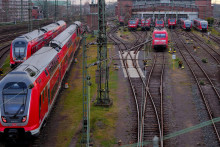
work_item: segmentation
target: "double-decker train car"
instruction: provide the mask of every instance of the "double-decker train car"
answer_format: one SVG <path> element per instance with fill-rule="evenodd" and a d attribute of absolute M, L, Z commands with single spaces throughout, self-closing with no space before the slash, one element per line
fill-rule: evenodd
<path fill-rule="evenodd" d="M 164 26 L 164 20 L 162 19 L 156 19 L 155 23 L 155 27 L 158 27 L 163 28 Z"/>
<path fill-rule="evenodd" d="M 128 21 L 128 29 L 131 30 L 137 30 L 139 22 L 139 19 L 132 19 Z"/>
<path fill-rule="evenodd" d="M 207 31 L 208 29 L 208 22 L 205 20 L 197 18 L 198 19 L 194 19 L 193 22 L 193 27 L 197 29 L 198 30 L 203 31 Z"/>
<path fill-rule="evenodd" d="M 187 19 L 182 19 L 184 18 L 180 19 L 180 24 L 182 29 L 189 31 L 191 30 L 192 26 L 192 21 Z"/>
<path fill-rule="evenodd" d="M 25 134 L 33 136 L 37 136 L 39 134 L 45 120 L 48 116 L 50 112 L 61 87 L 62 81 L 74 58 L 74 55 L 79 45 L 80 34 L 82 33 L 78 27 L 80 25 L 72 24 L 64 31 L 50 42 L 48 47 L 43 47 L 33 55 L 27 60 L 21 64 L 15 69 L 4 77 L 0 82 L 0 97 L 1 109 L 0 113 L 1 117 L 0 122 L 0 133 L 2 133 L 14 140 L 19 137 L 20 134 Z"/>
<path fill-rule="evenodd" d="M 50 40 L 54 38 L 59 34 L 65 29 L 66 29 L 66 23 L 63 21 L 58 21 L 58 22 L 50 24 L 38 30 L 35 30 L 33 31 L 18 37 L 12 41 L 10 51 L 10 65 L 12 68 L 16 65 L 23 62 L 27 59 L 37 51 L 44 46 L 49 43 Z"/>
<path fill-rule="evenodd" d="M 168 46 L 168 34 L 166 30 L 167 29 L 162 28 L 164 29 L 156 29 L 158 28 L 154 29 L 152 36 L 153 40 L 152 41 L 152 48 L 156 49 L 154 50 L 166 49 Z"/>
<path fill-rule="evenodd" d="M 169 18 L 168 21 L 168 28 L 175 28 L 176 26 L 176 19 L 174 18 Z"/>

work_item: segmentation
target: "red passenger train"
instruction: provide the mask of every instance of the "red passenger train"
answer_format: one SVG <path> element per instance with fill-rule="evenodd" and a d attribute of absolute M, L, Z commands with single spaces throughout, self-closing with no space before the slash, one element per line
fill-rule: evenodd
<path fill-rule="evenodd" d="M 43 47 L 33 55 L 27 60 L 21 64 L 13 71 L 8 74 L 1 80 L 0 85 L 0 91 L 3 91 L 0 95 L 0 101 L 2 106 L 0 113 L 1 117 L 0 122 L 0 133 L 3 133 L 10 137 L 19 137 L 20 133 L 35 136 L 39 134 L 43 123 L 48 116 L 50 112 L 61 87 L 62 81 L 66 73 L 70 66 L 80 42 L 80 36 L 82 32 L 81 26 L 81 22 L 76 22 L 51 41 L 49 47 Z"/>
<path fill-rule="evenodd" d="M 168 21 L 168 28 L 175 28 L 176 26 L 176 19 L 174 18 L 169 18 Z"/>
<path fill-rule="evenodd" d="M 132 19 L 128 21 L 128 29 L 131 30 L 137 30 L 139 23 L 139 19 Z"/>
<path fill-rule="evenodd" d="M 155 23 L 155 27 L 158 28 L 164 28 L 164 23 L 163 19 L 156 19 Z"/>
<path fill-rule="evenodd" d="M 54 38 L 59 34 L 65 29 L 66 29 L 66 23 L 63 21 L 59 21 L 55 23 L 53 23 L 51 24 L 41 28 L 41 29 L 33 31 L 18 37 L 12 41 L 11 47 L 10 50 L 10 65 L 12 68 L 16 66 L 15 65 L 23 62 L 27 59 L 37 51 L 44 46 L 49 43 L 50 40 Z"/>
<path fill-rule="evenodd" d="M 119 16 L 118 20 L 119 20 L 120 25 L 124 25 L 124 16 Z"/>
<path fill-rule="evenodd" d="M 193 22 L 193 27 L 197 29 L 198 30 L 203 31 L 207 31 L 208 29 L 208 22 L 205 20 L 197 18 L 198 19 L 194 19 Z"/>
<path fill-rule="evenodd" d="M 192 27 L 192 21 L 187 19 L 180 19 L 181 27 L 181 28 L 185 30 L 190 31 Z"/>
<path fill-rule="evenodd" d="M 152 41 L 152 48 L 156 49 L 154 50 L 166 49 L 168 46 L 168 34 L 166 30 L 167 29 L 154 29 L 152 36 L 153 40 Z"/>

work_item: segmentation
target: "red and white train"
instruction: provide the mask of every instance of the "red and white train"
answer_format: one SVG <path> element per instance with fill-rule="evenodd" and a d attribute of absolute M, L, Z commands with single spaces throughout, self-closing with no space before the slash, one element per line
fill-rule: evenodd
<path fill-rule="evenodd" d="M 50 24 L 38 30 L 35 30 L 33 31 L 18 37 L 12 41 L 11 47 L 10 50 L 10 65 L 12 68 L 16 65 L 25 61 L 26 60 L 37 51 L 44 46 L 49 43 L 49 41 L 56 37 L 59 34 L 64 30 L 66 29 L 66 22 L 62 21 L 58 21 L 58 22 Z"/>
<path fill-rule="evenodd" d="M 198 30 L 203 31 L 207 31 L 208 29 L 208 22 L 205 20 L 197 18 L 198 19 L 194 19 L 193 22 L 193 27 L 197 29 Z"/>
<path fill-rule="evenodd" d="M 156 49 L 154 50 L 166 49 L 168 46 L 168 34 L 166 30 L 167 29 L 154 29 L 152 36 L 152 48 Z"/>
<path fill-rule="evenodd" d="M 180 19 L 180 23 L 182 24 L 180 24 L 182 29 L 189 31 L 191 30 L 192 26 L 192 21 L 187 19 Z"/>
<path fill-rule="evenodd" d="M 176 19 L 174 18 L 169 18 L 168 21 L 168 28 L 175 28 L 176 26 Z"/>
<path fill-rule="evenodd" d="M 2 91 L 0 95 L 1 109 L 0 113 L 1 117 L 0 122 L 0 133 L 4 133 L 13 138 L 18 137 L 19 133 L 35 136 L 39 134 L 43 123 L 48 116 L 50 112 L 61 87 L 62 81 L 66 73 L 70 66 L 80 42 L 80 37 L 82 30 L 81 22 L 76 22 L 70 26 L 59 35 L 51 41 L 48 47 L 44 47 L 39 50 L 27 60 L 21 64 L 14 70 L 5 76 L 0 82 L 0 91 Z"/>
<path fill-rule="evenodd" d="M 131 30 L 137 30 L 139 23 L 139 19 L 138 18 L 136 19 L 132 19 L 128 21 L 128 29 Z"/>
<path fill-rule="evenodd" d="M 156 19 L 155 23 L 155 27 L 159 27 L 157 28 L 161 27 L 159 28 L 164 28 L 164 20 L 162 19 Z"/>

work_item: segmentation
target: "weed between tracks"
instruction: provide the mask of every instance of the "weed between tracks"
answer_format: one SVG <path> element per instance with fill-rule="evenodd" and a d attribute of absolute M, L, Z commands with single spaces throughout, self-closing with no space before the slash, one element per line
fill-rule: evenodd
<path fill-rule="evenodd" d="M 8 55 L 2 67 L 4 73 L 7 73 L 10 69 L 10 55 Z"/>
<path fill-rule="evenodd" d="M 61 105 L 63 105 L 62 111 L 59 114 L 61 118 L 63 117 L 66 119 L 61 120 L 58 127 L 58 131 L 56 142 L 56 146 L 69 146 L 71 141 L 73 137 L 76 137 L 78 141 L 76 146 L 80 146 L 79 128 L 81 129 L 80 123 L 82 122 L 82 48 L 79 52 L 78 57 L 79 61 L 76 66 L 74 66 L 67 81 L 71 87 L 69 89 L 65 90 L 60 98 L 62 100 Z M 117 83 L 118 79 L 117 74 L 111 67 L 110 70 L 110 78 L 109 82 L 110 96 L 113 100 L 114 105 L 109 108 L 95 107 L 93 104 L 96 98 L 96 90 L 97 86 L 95 82 L 95 72 L 98 67 L 94 66 L 89 68 L 88 73 L 91 77 L 91 83 L 92 81 L 91 90 L 91 114 L 90 118 L 91 138 L 95 146 L 111 146 L 116 143 L 115 135 L 115 124 L 117 120 L 117 114 L 118 108 L 116 107 L 117 99 L 116 100 Z M 97 48 L 95 45 L 91 45 L 87 51 L 88 61 L 87 65 L 96 61 L 97 53 Z M 96 39 L 95 36 L 92 40 L 91 36 L 88 36 L 87 43 Z"/>

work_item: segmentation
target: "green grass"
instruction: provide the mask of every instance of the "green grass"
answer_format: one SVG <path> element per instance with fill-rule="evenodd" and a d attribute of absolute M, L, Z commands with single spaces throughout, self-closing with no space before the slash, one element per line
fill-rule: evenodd
<path fill-rule="evenodd" d="M 209 27 L 208 31 L 211 31 L 211 34 L 218 36 L 220 36 L 220 33 L 212 27 Z"/>
<path fill-rule="evenodd" d="M 10 69 L 10 56 L 8 55 L 2 67 L 4 73 L 7 73 Z"/>
<path fill-rule="evenodd" d="M 95 146 L 101 146 L 108 147 L 112 146 L 117 142 L 114 136 L 115 132 L 115 126 L 117 119 L 117 114 L 118 108 L 114 104 L 117 103 L 117 93 L 116 95 L 117 87 L 117 83 L 118 79 L 117 72 L 110 66 L 110 77 L 109 82 L 110 98 L 113 99 L 113 104 L 111 107 L 107 108 L 94 106 L 94 104 L 96 97 L 96 91 L 97 86 L 95 82 L 95 73 L 98 66 L 93 66 L 88 69 L 88 73 L 91 77 L 91 81 L 92 85 L 90 86 L 91 92 L 90 91 L 91 100 L 90 107 L 91 105 L 90 118 L 91 136 L 91 140 L 94 142 Z M 71 87 L 63 92 L 61 97 L 62 101 L 61 102 L 62 110 L 58 116 L 65 118 L 59 122 L 57 139 L 56 140 L 56 147 L 63 146 L 69 146 L 72 139 L 78 131 L 80 124 L 82 120 L 82 68 L 78 69 L 73 68 L 70 75 L 77 73 L 78 77 L 73 80 L 72 81 L 70 77 L 67 81 L 75 86 Z M 97 47 L 92 45 L 93 46 L 89 46 L 87 53 L 88 59 L 88 65 L 96 61 L 97 53 Z M 96 39 L 91 38 L 89 34 L 87 38 L 87 43 Z M 78 137 L 77 146 L 81 147 L 80 141 L 81 137 Z M 82 60 L 80 59 L 78 63 L 82 67 Z M 78 53 L 81 54 L 82 50 Z"/>

